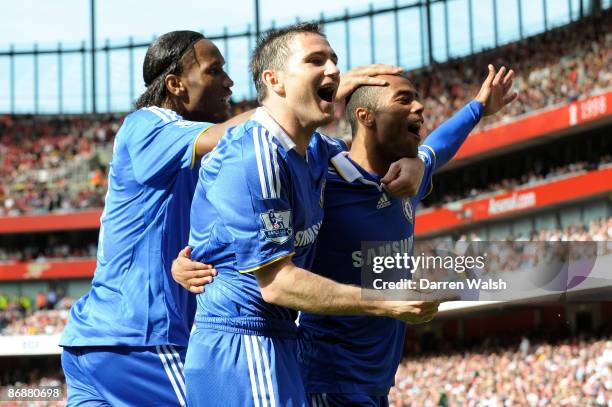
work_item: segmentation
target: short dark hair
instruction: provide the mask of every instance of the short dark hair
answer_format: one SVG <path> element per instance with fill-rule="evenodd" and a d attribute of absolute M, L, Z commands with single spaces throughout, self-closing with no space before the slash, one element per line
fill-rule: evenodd
<path fill-rule="evenodd" d="M 165 83 L 165 79 L 167 75 L 172 74 L 179 75 L 196 60 L 195 57 L 194 45 L 200 40 L 205 38 L 201 33 L 192 31 L 183 30 L 169 32 L 157 38 L 149 47 L 145 56 L 143 67 L 143 77 L 146 88 L 145 92 L 141 95 L 135 104 L 136 109 L 149 106 L 161 106 L 169 95 Z"/>
<path fill-rule="evenodd" d="M 381 91 L 386 87 L 382 86 L 365 85 L 359 87 L 348 96 L 346 102 L 345 116 L 350 125 L 352 135 L 355 136 L 358 126 L 358 121 L 356 117 L 356 110 L 359 108 L 366 108 L 375 112 L 378 108 L 378 101 Z"/>
<path fill-rule="evenodd" d="M 304 33 L 311 33 L 325 37 L 319 24 L 306 22 L 294 24 L 281 29 L 275 29 L 268 31 L 259 38 L 251 57 L 250 68 L 260 104 L 266 96 L 267 91 L 262 78 L 263 71 L 267 69 L 280 70 L 284 69 L 286 61 L 289 56 L 289 46 L 290 42 L 296 35 Z"/>

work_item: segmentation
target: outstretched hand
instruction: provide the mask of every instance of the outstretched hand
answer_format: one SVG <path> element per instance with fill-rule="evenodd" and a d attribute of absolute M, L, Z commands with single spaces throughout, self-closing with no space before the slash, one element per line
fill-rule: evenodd
<path fill-rule="evenodd" d="M 340 77 L 340 83 L 336 95 L 336 100 L 340 101 L 344 99 L 359 87 L 365 85 L 384 86 L 388 85 L 388 82 L 375 76 L 380 75 L 396 75 L 402 73 L 404 68 L 383 64 L 373 64 L 365 66 L 353 68 Z"/>
<path fill-rule="evenodd" d="M 484 116 L 494 115 L 505 106 L 515 100 L 518 96 L 517 92 L 511 91 L 514 73 L 512 69 L 508 70 L 503 65 L 497 73 L 494 65 L 488 64 L 488 75 L 481 87 L 475 99 L 479 101 L 484 107 Z"/>

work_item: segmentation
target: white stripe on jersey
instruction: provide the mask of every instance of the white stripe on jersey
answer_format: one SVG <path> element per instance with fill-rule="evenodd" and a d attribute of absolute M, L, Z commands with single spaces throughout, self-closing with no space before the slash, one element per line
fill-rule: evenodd
<path fill-rule="evenodd" d="M 156 346 L 157 353 L 161 360 L 167 375 L 169 378 L 178 400 L 181 406 L 186 406 L 186 404 L 179 387 L 175 379 L 169 366 L 167 361 L 166 356 L 160 347 L 161 346 Z"/>
<path fill-rule="evenodd" d="M 279 166 L 277 156 L 277 145 L 273 142 L 272 135 L 268 134 L 268 140 L 272 148 L 271 152 L 273 160 L 274 174 L 274 178 L 276 185 L 276 189 L 277 197 L 280 198 L 282 189 L 279 173 Z"/>
<path fill-rule="evenodd" d="M 421 146 L 431 151 L 433 159 L 433 163 L 434 167 L 437 159 L 435 152 L 432 147 L 429 146 L 424 144 L 424 145 Z"/>
<path fill-rule="evenodd" d="M 253 130 L 253 139 L 257 166 L 261 189 L 263 199 L 278 199 L 281 195 L 282 186 L 279 173 L 280 172 L 277 155 L 278 147 L 273 141 L 273 137 L 268 131 L 261 127 L 255 127 Z"/>
<path fill-rule="evenodd" d="M 269 199 L 268 191 L 266 185 L 266 180 L 263 168 L 263 165 L 261 155 L 262 155 L 259 143 L 260 132 L 261 128 L 255 127 L 253 130 L 253 139 L 256 159 L 259 176 L 263 199 Z"/>
<path fill-rule="evenodd" d="M 261 135 L 263 155 L 264 155 L 266 172 L 266 178 L 269 182 L 269 185 L 271 194 L 271 198 L 274 199 L 278 198 L 276 191 L 271 165 L 270 150 L 271 150 L 268 139 L 268 134 L 265 130 Z"/>
<path fill-rule="evenodd" d="M 179 115 L 175 112 L 174 111 L 169 109 L 165 109 L 161 108 L 163 110 L 167 113 L 172 120 L 177 121 L 181 119 Z"/>
<path fill-rule="evenodd" d="M 254 344 L 256 341 L 262 356 L 265 372 L 266 378 L 266 382 L 268 387 L 270 402 L 270 407 L 276 407 L 275 401 L 275 397 L 274 388 L 272 384 L 271 374 L 270 369 L 267 353 L 259 337 L 253 337 Z"/>
<path fill-rule="evenodd" d="M 146 107 L 148 108 L 144 108 L 144 110 L 147 110 L 153 113 L 166 123 L 169 123 L 171 120 L 168 116 L 155 107 Z"/>

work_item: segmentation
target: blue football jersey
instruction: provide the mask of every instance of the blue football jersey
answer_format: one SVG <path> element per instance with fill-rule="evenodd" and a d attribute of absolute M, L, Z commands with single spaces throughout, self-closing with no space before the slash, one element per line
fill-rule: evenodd
<path fill-rule="evenodd" d="M 198 306 L 196 323 L 200 326 L 214 327 L 233 332 L 252 332 L 271 335 L 276 331 L 274 320 L 285 327 L 292 325 L 297 315 L 293 310 L 267 303 L 263 300 L 255 276 L 252 272 L 290 255 L 297 266 L 310 270 L 314 256 L 316 239 L 323 220 L 323 194 L 329 158 L 343 149 L 339 143 L 317 133 L 313 134 L 306 157 L 299 155 L 291 139 L 263 108 L 259 108 L 249 121 L 230 130 L 211 153 L 203 158 L 196 190 L 191 210 L 191 230 L 189 243 L 193 248 L 192 258 L 214 264 L 219 273 L 213 284 L 206 287 L 206 292 L 197 298 Z"/>
<path fill-rule="evenodd" d="M 187 243 L 189 234 L 189 210 L 196 183 L 199 164 L 195 159 L 195 142 L 212 124 L 185 121 L 173 111 L 156 107 L 139 109 L 127 116 L 115 139 L 112 160 L 109 169 L 109 181 L 99 236 L 96 270 L 90 291 L 73 305 L 60 344 L 64 346 L 149 346 L 169 344 L 186 347 L 195 312 L 195 297 L 173 281 L 170 271 L 172 261 Z"/>
<path fill-rule="evenodd" d="M 395 198 L 382 188 L 379 177 L 364 170 L 350 159 L 346 153 L 335 157 L 329 170 L 325 198 L 325 220 L 320 231 L 317 252 L 312 271 L 342 283 L 361 285 L 361 266 L 379 254 L 362 253 L 362 241 L 388 241 L 395 251 L 412 253 L 415 206 L 429 189 L 434 159 L 428 148 L 420 147 L 419 156 L 427 164 L 418 195 L 409 199 Z M 400 361 L 405 333 L 405 324 L 392 318 L 357 316 L 329 316 L 300 313 L 300 360 L 303 370 L 307 393 L 361 393 L 373 395 L 386 395 L 394 382 L 395 372 Z"/>
<path fill-rule="evenodd" d="M 380 178 L 363 170 L 345 154 L 334 157 L 328 176 L 328 184 L 325 191 L 325 220 L 320 231 L 316 257 L 312 271 L 342 283 L 361 285 L 361 268 L 363 264 L 371 264 L 373 257 L 389 251 L 387 247 L 375 253 L 361 253 L 361 242 L 388 242 L 391 251 L 412 254 L 416 205 L 431 191 L 433 173 L 451 159 L 482 116 L 484 107 L 477 101 L 471 101 L 430 135 L 418 150 L 418 156 L 426 166 L 417 195 L 410 199 L 398 199 L 387 194 L 380 186 Z M 394 377 L 401 358 L 406 325 L 396 319 L 377 317 L 336 317 L 302 313 L 300 317 L 300 357 L 307 393 L 348 393 L 386 396 L 394 381 Z"/>

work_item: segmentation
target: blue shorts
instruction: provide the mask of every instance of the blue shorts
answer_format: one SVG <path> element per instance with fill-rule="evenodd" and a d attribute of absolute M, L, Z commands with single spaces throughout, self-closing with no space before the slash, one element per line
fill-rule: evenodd
<path fill-rule="evenodd" d="M 199 327 L 191 335 L 186 358 L 185 371 L 188 405 L 195 407 L 246 407 L 250 406 L 263 407 L 291 407 L 306 406 L 306 396 L 297 360 L 297 339 L 264 336 L 223 331 L 211 328 Z"/>
<path fill-rule="evenodd" d="M 332 393 L 310 393 L 308 396 L 309 407 L 389 407 L 388 396 L 376 396 L 364 394 Z"/>
<path fill-rule="evenodd" d="M 62 354 L 62 365 L 67 384 L 68 406 L 186 406 L 185 384 L 183 373 L 183 365 L 185 357 L 185 349 L 167 345 L 147 347 L 64 347 Z"/>

